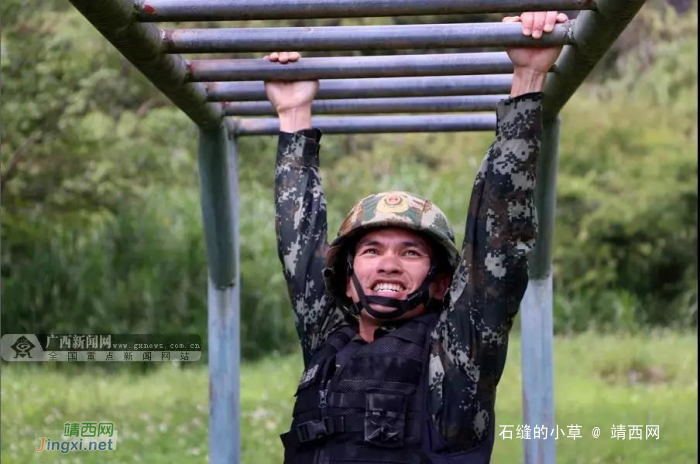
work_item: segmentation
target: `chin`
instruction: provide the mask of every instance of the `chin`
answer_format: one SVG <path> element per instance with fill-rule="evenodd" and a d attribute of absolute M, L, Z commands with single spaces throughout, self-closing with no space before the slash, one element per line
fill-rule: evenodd
<path fill-rule="evenodd" d="M 383 306 L 374 304 L 370 304 L 371 308 L 376 311 L 379 312 L 383 313 L 387 313 L 391 312 L 395 310 L 395 308 L 391 307 Z"/>
<path fill-rule="evenodd" d="M 381 313 L 389 313 L 396 310 L 394 309 L 396 308 L 388 307 L 374 304 L 370 304 L 371 308 L 375 311 Z M 392 320 L 395 318 L 387 319 L 380 319 L 376 318 L 370 314 L 365 310 L 361 312 L 367 317 L 374 320 L 381 321 L 387 321 Z"/>

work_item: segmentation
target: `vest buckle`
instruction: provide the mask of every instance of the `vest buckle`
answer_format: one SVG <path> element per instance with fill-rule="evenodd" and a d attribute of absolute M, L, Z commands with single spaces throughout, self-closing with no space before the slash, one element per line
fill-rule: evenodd
<path fill-rule="evenodd" d="M 302 423 L 296 427 L 297 435 L 299 443 L 305 443 L 319 439 L 331 434 L 345 430 L 344 429 L 344 417 L 340 416 L 335 418 L 326 417 L 320 420 L 313 420 Z"/>

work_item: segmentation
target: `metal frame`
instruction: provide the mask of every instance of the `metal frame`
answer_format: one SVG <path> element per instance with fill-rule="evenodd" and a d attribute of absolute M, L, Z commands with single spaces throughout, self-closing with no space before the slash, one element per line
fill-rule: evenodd
<path fill-rule="evenodd" d="M 183 21 L 326 18 L 481 13 L 554 10 L 585 10 L 569 25 L 560 25 L 546 41 L 568 44 L 546 81 L 544 105 L 544 130 L 538 166 L 538 185 L 535 191 L 540 234 L 530 261 L 530 282 L 522 303 L 523 423 L 554 427 L 552 352 L 552 288 L 551 255 L 553 237 L 560 110 L 645 2 L 641 0 L 436 0 L 106 0 L 71 0 L 74 6 L 161 91 L 200 127 L 199 156 L 203 218 L 209 267 L 209 370 L 210 376 L 209 463 L 238 463 L 240 459 L 239 398 L 239 306 L 240 294 L 236 136 L 270 134 L 278 132 L 277 119 L 236 119 L 226 115 L 270 114 L 261 80 L 321 79 L 315 113 L 340 113 L 477 111 L 492 107 L 494 100 L 510 89 L 512 65 L 504 52 L 449 54 L 308 58 L 286 65 L 247 59 L 185 60 L 173 52 L 222 52 L 285 49 L 327 50 L 465 47 L 495 45 L 500 47 L 532 43 L 507 24 L 306 28 L 190 30 L 163 30 L 150 22 Z M 328 133 L 494 130 L 495 114 L 438 115 L 422 116 L 317 117 L 313 123 Z M 555 463 L 554 440 L 524 440 L 525 463 Z"/>

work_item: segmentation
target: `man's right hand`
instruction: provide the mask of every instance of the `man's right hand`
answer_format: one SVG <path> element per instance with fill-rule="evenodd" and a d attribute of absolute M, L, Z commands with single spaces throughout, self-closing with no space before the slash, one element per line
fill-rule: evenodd
<path fill-rule="evenodd" d="M 294 132 L 304 129 L 311 128 L 311 106 L 319 85 L 317 80 L 311 81 L 265 81 L 265 88 L 268 98 L 278 114 L 280 121 L 280 130 L 284 132 Z M 290 62 L 295 62 L 302 57 L 298 52 L 274 52 L 263 58 L 284 65 Z"/>

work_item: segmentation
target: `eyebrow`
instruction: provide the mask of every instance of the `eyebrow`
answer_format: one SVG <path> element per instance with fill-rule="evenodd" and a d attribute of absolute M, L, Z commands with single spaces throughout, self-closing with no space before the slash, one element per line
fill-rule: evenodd
<path fill-rule="evenodd" d="M 381 242 L 377 240 L 362 240 L 357 244 L 356 248 L 360 248 L 364 246 L 382 246 Z M 428 247 L 423 245 L 421 242 L 411 241 L 404 241 L 399 244 L 405 247 L 413 247 L 423 249 Z"/>

